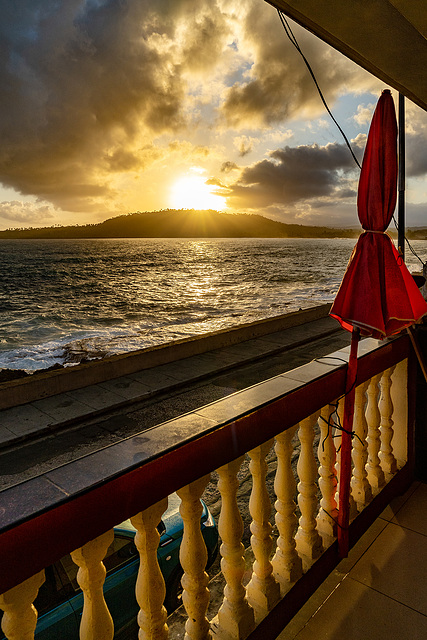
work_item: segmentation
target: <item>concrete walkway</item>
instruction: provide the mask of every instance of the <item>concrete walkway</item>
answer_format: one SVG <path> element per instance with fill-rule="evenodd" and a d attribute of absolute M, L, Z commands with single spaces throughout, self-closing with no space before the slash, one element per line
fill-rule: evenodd
<path fill-rule="evenodd" d="M 292 352 L 296 348 L 335 334 L 349 335 L 339 327 L 337 322 L 329 317 L 325 317 L 242 342 L 146 369 L 99 383 L 34 401 L 0 411 L 0 448 L 4 449 L 25 442 L 113 411 L 152 399 L 159 395 L 184 388 L 191 384 L 260 360 L 267 359 L 284 352 Z M 300 365 L 300 361 L 293 363 L 291 358 L 288 365 L 288 370 Z M 313 359 L 318 354 L 313 351 Z"/>

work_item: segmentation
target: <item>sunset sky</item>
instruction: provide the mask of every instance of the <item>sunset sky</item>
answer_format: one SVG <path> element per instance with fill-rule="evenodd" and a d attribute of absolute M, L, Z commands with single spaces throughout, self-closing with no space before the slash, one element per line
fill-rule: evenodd
<path fill-rule="evenodd" d="M 350 227 L 357 225 L 355 200 L 359 172 L 339 132 L 327 114 L 302 59 L 286 37 L 276 11 L 262 0 L 37 0 L 5 1 L 2 6 L 0 29 L 0 228 L 95 223 L 122 213 L 171 208 L 210 208 L 231 212 L 258 213 L 279 221 Z M 292 25 L 300 45 L 311 64 L 328 103 L 361 160 L 372 111 L 384 84 L 298 26 Z M 407 226 L 427 225 L 427 114 L 407 100 Z"/>

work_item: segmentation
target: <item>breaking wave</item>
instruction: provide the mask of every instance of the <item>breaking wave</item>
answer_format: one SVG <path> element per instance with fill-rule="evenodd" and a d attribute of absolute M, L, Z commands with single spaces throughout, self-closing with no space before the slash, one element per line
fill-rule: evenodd
<path fill-rule="evenodd" d="M 0 240 L 0 368 L 34 371 L 58 364 L 69 366 L 78 362 L 138 349 L 266 318 L 332 301 L 338 289 L 355 241 L 347 239 L 88 239 L 84 240 Z"/>

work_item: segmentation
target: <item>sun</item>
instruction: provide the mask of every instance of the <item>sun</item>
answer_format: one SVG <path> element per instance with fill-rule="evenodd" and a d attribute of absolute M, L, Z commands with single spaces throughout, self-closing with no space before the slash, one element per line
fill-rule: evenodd
<path fill-rule="evenodd" d="M 174 184 L 171 190 L 171 207 L 178 209 L 188 209 L 205 210 L 209 209 L 220 210 L 224 209 L 226 206 L 224 197 L 217 195 L 213 192 L 214 186 L 206 184 L 204 177 L 198 176 L 181 176 Z"/>

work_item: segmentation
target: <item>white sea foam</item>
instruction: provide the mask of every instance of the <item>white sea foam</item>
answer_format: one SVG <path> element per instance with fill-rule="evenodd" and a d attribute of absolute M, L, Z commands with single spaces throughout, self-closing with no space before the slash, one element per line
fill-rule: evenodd
<path fill-rule="evenodd" d="M 338 289 L 354 244 L 351 239 L 119 239 L 121 240 L 0 241 L 0 368 L 33 370 L 45 368 L 58 363 L 71 365 L 85 359 L 126 352 L 240 324 L 332 301 Z M 418 251 L 426 253 L 427 243 L 419 242 Z"/>

